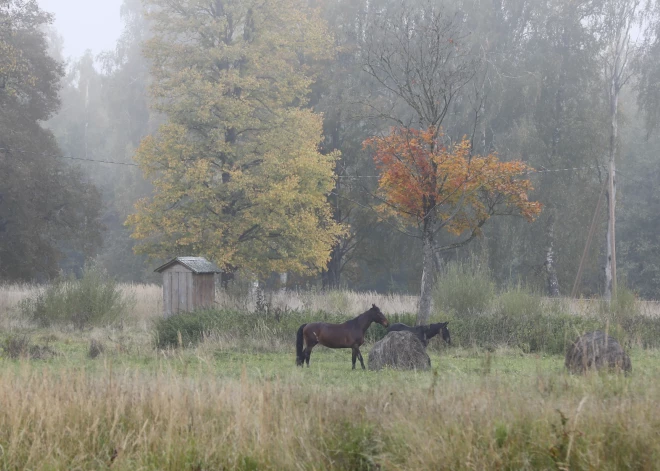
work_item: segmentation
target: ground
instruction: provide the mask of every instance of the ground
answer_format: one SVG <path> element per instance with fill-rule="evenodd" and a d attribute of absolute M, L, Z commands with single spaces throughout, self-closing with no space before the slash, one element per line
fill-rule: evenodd
<path fill-rule="evenodd" d="M 30 332 L 35 344 L 46 344 L 59 354 L 50 360 L 0 359 L 0 440 L 2 469 L 355 469 L 656 469 L 659 462 L 660 411 L 655 404 L 660 395 L 660 351 L 632 351 L 633 375 L 569 376 L 564 370 L 562 357 L 527 354 L 511 349 L 486 350 L 442 347 L 441 340 L 431 346 L 432 370 L 428 372 L 371 371 L 351 370 L 350 350 L 314 349 L 310 368 L 296 368 L 294 346 L 262 344 L 260 349 L 239 340 L 212 340 L 192 349 L 156 351 L 145 336 L 99 330 L 84 332 L 54 330 Z M 95 359 L 88 358 L 89 338 L 105 335 L 105 352 Z"/>

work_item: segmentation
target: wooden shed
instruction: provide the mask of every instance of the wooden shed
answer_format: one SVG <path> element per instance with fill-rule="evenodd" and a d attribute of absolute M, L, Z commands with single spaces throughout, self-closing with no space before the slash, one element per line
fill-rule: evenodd
<path fill-rule="evenodd" d="M 164 316 L 168 317 L 179 312 L 189 312 L 197 309 L 213 307 L 215 302 L 215 274 L 222 272 L 215 264 L 201 257 L 177 257 L 159 267 L 154 271 L 163 274 L 163 306 Z"/>

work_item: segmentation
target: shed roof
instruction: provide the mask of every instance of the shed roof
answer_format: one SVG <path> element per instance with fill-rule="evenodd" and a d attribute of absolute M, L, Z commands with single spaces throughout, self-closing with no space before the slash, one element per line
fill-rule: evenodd
<path fill-rule="evenodd" d="M 177 257 L 157 268 L 154 271 L 159 273 L 171 266 L 178 263 L 189 269 L 194 273 L 198 274 L 213 273 L 221 273 L 221 270 L 213 263 L 202 257 Z"/>

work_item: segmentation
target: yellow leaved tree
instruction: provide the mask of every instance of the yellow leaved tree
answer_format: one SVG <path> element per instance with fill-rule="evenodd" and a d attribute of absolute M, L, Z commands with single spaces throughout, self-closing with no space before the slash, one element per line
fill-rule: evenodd
<path fill-rule="evenodd" d="M 333 243 L 344 229 L 334 222 L 326 197 L 333 187 L 333 166 L 337 155 L 322 155 L 318 148 L 322 133 L 322 118 L 303 107 L 314 78 L 310 64 L 331 54 L 332 41 L 321 20 L 301 0 L 148 0 L 154 35 L 144 50 L 152 62 L 154 107 L 169 119 L 155 134 L 144 139 L 135 157 L 147 175 L 153 177 L 154 197 L 140 201 L 126 223 L 134 227 L 133 237 L 142 241 L 137 250 L 156 256 L 194 253 L 206 255 L 227 271 L 242 269 L 261 276 L 277 270 L 311 274 L 325 266 Z"/>

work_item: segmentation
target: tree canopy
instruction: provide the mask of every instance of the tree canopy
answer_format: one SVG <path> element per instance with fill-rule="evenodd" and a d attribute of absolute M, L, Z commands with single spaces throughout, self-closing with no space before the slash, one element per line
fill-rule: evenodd
<path fill-rule="evenodd" d="M 331 248 L 343 228 L 333 220 L 326 198 L 333 186 L 334 152 L 324 156 L 317 149 L 322 137 L 322 119 L 310 110 L 301 108 L 306 102 L 313 79 L 312 61 L 328 56 L 332 45 L 329 34 L 318 16 L 300 0 L 232 1 L 152 0 L 153 38 L 147 42 L 146 54 L 152 61 L 154 107 L 169 118 L 156 134 L 145 139 L 138 150 L 137 159 L 145 171 L 154 178 L 154 197 L 137 204 L 137 213 L 129 218 L 135 238 L 144 240 L 139 249 L 153 255 L 167 256 L 184 252 L 207 255 L 227 271 L 241 269 L 261 275 L 272 271 L 315 272 L 325 266 Z"/>
<path fill-rule="evenodd" d="M 64 252 L 83 259 L 94 254 L 100 242 L 100 195 L 80 170 L 60 159 L 61 153 L 52 134 L 41 126 L 41 122 L 51 116 L 59 107 L 58 92 L 63 67 L 48 55 L 44 27 L 50 23 L 52 17 L 42 11 L 35 0 L 22 1 L 12 0 L 0 3 L 0 110 L 0 184 L 0 278 L 25 280 L 55 275 Z"/>

